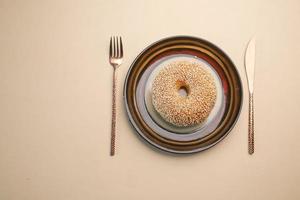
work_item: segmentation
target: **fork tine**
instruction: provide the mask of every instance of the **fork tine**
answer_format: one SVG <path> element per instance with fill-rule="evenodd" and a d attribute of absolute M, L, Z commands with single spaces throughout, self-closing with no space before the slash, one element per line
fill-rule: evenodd
<path fill-rule="evenodd" d="M 122 37 L 120 37 L 120 56 L 122 59 L 123 55 L 123 48 L 122 41 Z"/>
<path fill-rule="evenodd" d="M 116 37 L 114 35 L 114 42 L 113 40 L 114 46 L 114 52 L 113 57 L 116 57 L 117 55 L 116 43 L 117 41 L 116 42 Z"/>
<path fill-rule="evenodd" d="M 112 37 L 110 37 L 110 42 L 109 53 L 109 57 L 112 57 Z"/>
<path fill-rule="evenodd" d="M 120 37 L 116 36 L 116 56 L 118 59 L 120 54 L 119 51 L 119 38 Z"/>

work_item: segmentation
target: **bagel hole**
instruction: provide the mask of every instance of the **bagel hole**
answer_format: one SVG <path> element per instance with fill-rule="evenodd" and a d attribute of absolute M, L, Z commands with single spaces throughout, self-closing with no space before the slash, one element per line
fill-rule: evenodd
<path fill-rule="evenodd" d="M 179 95 L 183 97 L 187 97 L 188 95 L 188 90 L 187 86 L 183 85 L 181 86 L 180 86 L 178 91 Z"/>

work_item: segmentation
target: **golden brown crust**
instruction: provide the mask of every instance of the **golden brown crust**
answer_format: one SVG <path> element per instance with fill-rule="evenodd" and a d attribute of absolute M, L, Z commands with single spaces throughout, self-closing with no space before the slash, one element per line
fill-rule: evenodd
<path fill-rule="evenodd" d="M 176 61 L 169 64 L 158 73 L 154 80 L 152 88 L 152 102 L 155 109 L 160 115 L 160 116 L 173 125 L 184 127 L 198 124 L 204 121 L 209 115 L 216 101 L 217 92 L 213 76 L 199 64 L 187 61 Z M 187 96 L 181 96 L 178 92 L 180 88 L 184 88 L 187 92 Z"/>

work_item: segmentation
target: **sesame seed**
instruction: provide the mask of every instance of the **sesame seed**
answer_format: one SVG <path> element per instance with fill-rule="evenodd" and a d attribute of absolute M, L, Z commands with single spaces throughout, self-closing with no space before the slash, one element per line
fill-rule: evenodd
<path fill-rule="evenodd" d="M 214 79 L 210 72 L 205 69 L 200 63 L 185 61 L 174 61 L 163 68 L 157 75 L 154 80 L 152 87 L 152 103 L 155 109 L 164 120 L 176 126 L 183 127 L 192 126 L 203 122 L 209 115 L 215 104 L 217 95 L 216 86 Z M 186 95 L 181 95 L 178 91 L 183 88 L 186 92 Z"/>

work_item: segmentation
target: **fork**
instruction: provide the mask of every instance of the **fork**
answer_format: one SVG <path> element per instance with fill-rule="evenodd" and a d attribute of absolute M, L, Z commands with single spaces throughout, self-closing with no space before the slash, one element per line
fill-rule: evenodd
<path fill-rule="evenodd" d="M 111 131 L 111 144 L 110 155 L 113 156 L 115 155 L 115 150 L 116 130 L 116 80 L 117 78 L 116 73 L 116 69 L 122 64 L 123 58 L 123 48 L 122 39 L 123 38 L 114 36 L 110 38 L 109 61 L 113 68 L 113 78 L 112 97 L 112 112 Z"/>

